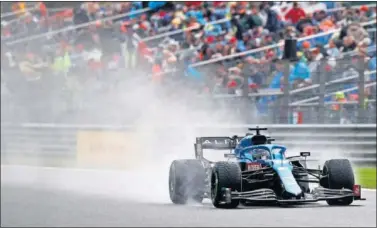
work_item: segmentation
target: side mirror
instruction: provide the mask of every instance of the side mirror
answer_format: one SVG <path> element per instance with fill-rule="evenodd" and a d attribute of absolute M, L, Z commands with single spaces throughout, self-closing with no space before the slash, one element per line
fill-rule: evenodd
<path fill-rule="evenodd" d="M 310 152 L 300 152 L 300 156 L 305 157 L 306 157 L 310 156 Z"/>

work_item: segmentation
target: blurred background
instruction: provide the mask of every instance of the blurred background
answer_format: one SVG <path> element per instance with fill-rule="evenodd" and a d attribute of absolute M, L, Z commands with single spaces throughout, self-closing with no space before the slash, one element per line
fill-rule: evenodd
<path fill-rule="evenodd" d="M 222 123 L 241 124 L 340 124 L 376 124 L 376 2 L 337 2 L 333 1 L 289 2 L 139 2 L 1 2 L 1 97 L 2 153 L 16 150 L 14 144 L 21 139 L 16 137 L 22 133 L 25 141 L 33 136 L 35 151 L 42 151 L 36 132 L 41 132 L 37 124 L 73 125 L 132 125 L 145 120 L 145 113 L 152 110 L 151 105 L 170 107 L 169 112 L 174 118 L 159 117 L 157 123 L 162 124 L 172 124 L 177 115 L 191 115 L 189 123 L 198 124 Z M 354 140 L 362 144 L 356 149 L 366 151 L 359 156 L 368 158 L 367 166 L 375 166 L 375 134 L 369 133 Z M 366 179 L 375 181 L 375 169 L 367 168 Z M 19 126 L 26 123 L 36 124 L 32 129 Z M 62 140 L 63 136 L 59 133 L 54 140 Z M 75 145 L 64 150 L 76 150 Z M 177 112 L 177 104 L 183 109 Z M 183 120 L 176 118 L 176 124 Z"/>

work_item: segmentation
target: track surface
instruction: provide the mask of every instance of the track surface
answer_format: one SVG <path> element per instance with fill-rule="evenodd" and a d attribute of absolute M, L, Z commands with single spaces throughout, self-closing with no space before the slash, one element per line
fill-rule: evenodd
<path fill-rule="evenodd" d="M 259 207 L 243 208 L 232 210 L 221 210 L 213 208 L 210 203 L 206 202 L 202 205 L 192 205 L 182 206 L 172 205 L 168 200 L 167 194 L 161 191 L 167 191 L 167 185 L 159 186 L 154 183 L 143 186 L 136 193 L 137 183 L 131 177 L 128 182 L 117 181 L 110 172 L 99 177 L 99 171 L 59 171 L 55 169 L 23 168 L 15 167 L 11 168 L 2 166 L 1 197 L 1 226 L 40 226 L 44 227 L 63 226 L 212 226 L 227 226 L 231 227 L 240 226 L 254 226 L 258 227 L 267 226 L 315 226 L 319 227 L 326 226 L 343 226 L 376 227 L 376 191 L 363 191 L 363 195 L 368 201 L 359 201 L 348 207 L 330 207 L 323 203 L 315 203 L 302 206 L 296 206 L 288 208 L 274 207 Z M 96 173 L 96 181 L 90 178 Z M 59 184 L 63 182 L 70 182 L 65 185 Z M 86 191 L 82 191 L 83 187 L 86 187 Z"/>

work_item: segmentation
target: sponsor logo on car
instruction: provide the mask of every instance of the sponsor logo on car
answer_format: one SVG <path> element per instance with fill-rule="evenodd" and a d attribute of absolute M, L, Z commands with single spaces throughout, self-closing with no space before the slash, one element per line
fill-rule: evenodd
<path fill-rule="evenodd" d="M 258 170 L 262 168 L 261 164 L 256 162 L 250 162 L 252 163 L 247 163 L 247 170 L 251 171 L 256 170 Z"/>

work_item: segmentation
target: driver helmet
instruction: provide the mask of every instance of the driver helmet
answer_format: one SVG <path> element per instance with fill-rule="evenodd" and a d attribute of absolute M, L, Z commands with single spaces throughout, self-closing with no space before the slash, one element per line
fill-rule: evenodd
<path fill-rule="evenodd" d="M 254 160 L 265 160 L 270 159 L 270 155 L 269 151 L 268 151 L 264 149 L 256 149 L 252 151 L 252 156 Z"/>

